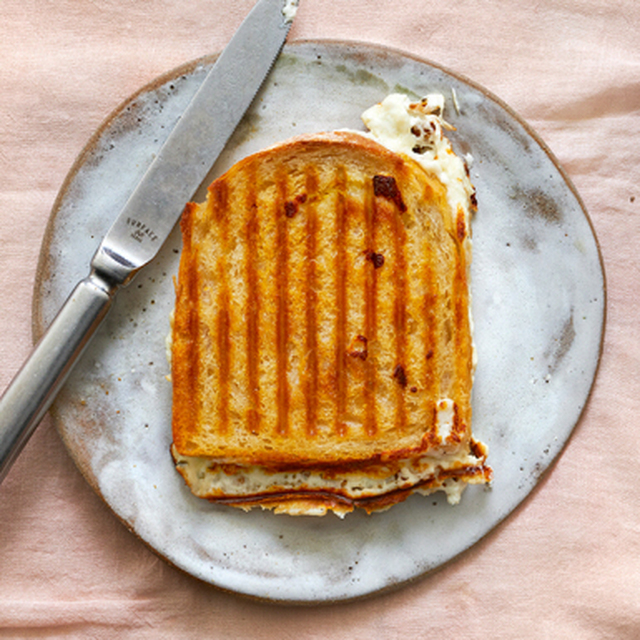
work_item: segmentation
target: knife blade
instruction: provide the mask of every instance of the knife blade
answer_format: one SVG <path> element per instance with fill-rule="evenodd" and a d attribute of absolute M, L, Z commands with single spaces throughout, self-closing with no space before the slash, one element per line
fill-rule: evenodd
<path fill-rule="evenodd" d="M 10 468 L 55 398 L 79 357 L 106 316 L 120 287 L 126 286 L 140 269 L 154 258 L 178 220 L 186 203 L 196 192 L 256 95 L 284 45 L 298 5 L 298 0 L 258 0 L 216 61 L 159 152 L 117 216 L 92 259 L 88 276 L 79 282 L 29 357 L 0 398 L 0 483 L 5 478 Z"/>

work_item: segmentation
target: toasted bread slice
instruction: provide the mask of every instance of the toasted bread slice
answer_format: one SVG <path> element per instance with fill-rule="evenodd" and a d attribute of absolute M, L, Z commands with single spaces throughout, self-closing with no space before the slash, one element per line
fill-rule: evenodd
<path fill-rule="evenodd" d="M 417 490 L 425 492 L 489 479 L 485 448 L 471 439 L 471 392 L 474 362 L 468 288 L 469 234 L 468 211 L 451 209 L 444 183 L 416 162 L 356 132 L 335 132 L 295 138 L 242 160 L 211 185 L 206 203 L 187 205 L 182 220 L 183 243 L 172 335 L 173 453 L 178 468 L 196 495 L 248 509 L 255 505 L 295 514 L 317 514 L 332 510 L 341 515 L 359 505 L 370 511 L 386 508 Z"/>

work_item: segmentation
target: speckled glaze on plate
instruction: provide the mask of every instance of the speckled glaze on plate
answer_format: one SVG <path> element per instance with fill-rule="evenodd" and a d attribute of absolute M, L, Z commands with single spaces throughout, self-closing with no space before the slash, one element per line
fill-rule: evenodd
<path fill-rule="evenodd" d="M 446 118 L 458 128 L 450 137 L 457 152 L 473 154 L 472 178 L 478 190 L 479 208 L 473 224 L 474 248 L 472 286 L 478 365 L 473 399 L 474 433 L 489 446 L 495 480 L 491 489 L 468 487 L 460 504 L 451 508 L 442 497 L 414 497 L 382 514 L 294 518 L 258 511 L 247 513 L 194 498 L 173 468 L 170 453 L 171 390 L 165 343 L 174 296 L 172 279 L 177 272 L 181 239 L 176 228 L 157 258 L 118 297 L 113 310 L 60 395 L 52 413 L 67 448 L 86 479 L 124 523 L 163 558 L 197 578 L 227 590 L 273 601 L 319 603 L 351 599 L 394 587 L 436 569 L 474 544 L 508 515 L 526 497 L 566 443 L 586 403 L 597 370 L 604 328 L 605 292 L 603 268 L 593 230 L 577 194 L 547 148 L 521 120 L 494 96 L 460 76 L 397 51 L 368 45 L 322 41 L 288 44 L 271 76 L 210 175 L 218 175 L 241 157 L 295 134 L 342 128 L 361 128 L 360 113 L 392 91 L 405 91 L 417 97 L 439 91 L 447 98 Z M 213 57 L 191 63 L 155 81 L 115 111 L 88 144 L 68 176 L 54 208 L 43 245 L 34 301 L 34 325 L 36 336 L 50 322 L 76 282 L 87 274 L 89 262 L 100 240 L 197 87 Z"/>

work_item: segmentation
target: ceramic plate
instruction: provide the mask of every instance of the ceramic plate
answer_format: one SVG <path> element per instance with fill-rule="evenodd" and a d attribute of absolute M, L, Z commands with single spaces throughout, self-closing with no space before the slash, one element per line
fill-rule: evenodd
<path fill-rule="evenodd" d="M 157 258 L 118 297 L 114 308 L 54 405 L 54 419 L 67 448 L 87 480 L 123 522 L 163 558 L 197 578 L 227 590 L 276 601 L 327 602 L 350 599 L 397 586 L 440 567 L 482 538 L 524 499 L 566 443 L 588 399 L 600 356 L 605 302 L 603 271 L 595 235 L 577 194 L 547 148 L 513 112 L 482 88 L 437 66 L 399 52 L 368 45 L 326 42 L 302 42 L 287 45 L 271 76 L 211 173 L 217 175 L 245 155 L 296 134 L 341 128 L 361 128 L 360 113 L 392 92 L 402 91 L 416 97 L 439 91 L 447 97 L 446 117 L 458 130 L 450 135 L 457 152 L 473 155 L 471 174 L 478 191 L 479 208 L 473 224 L 474 250 L 472 285 L 478 364 L 473 400 L 474 434 L 488 445 L 495 478 L 491 489 L 469 487 L 459 505 L 450 507 L 442 497 L 414 497 L 382 514 L 294 518 L 258 511 L 247 513 L 193 498 L 174 468 L 170 455 L 171 388 L 165 350 L 181 241 L 176 229 Z M 43 246 L 34 306 L 36 334 L 49 323 L 77 281 L 87 274 L 89 262 L 101 239 L 211 65 L 213 57 L 189 64 L 147 86 L 118 109 L 93 137 L 71 171 L 53 211 Z"/>

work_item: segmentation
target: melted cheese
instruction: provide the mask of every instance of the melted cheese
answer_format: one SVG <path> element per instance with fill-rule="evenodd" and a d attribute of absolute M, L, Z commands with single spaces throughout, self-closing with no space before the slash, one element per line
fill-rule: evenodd
<path fill-rule="evenodd" d="M 450 399 L 446 398 L 441 400 L 436 403 L 436 427 L 438 435 L 443 442 L 450 436 L 454 420 L 455 403 Z"/>

